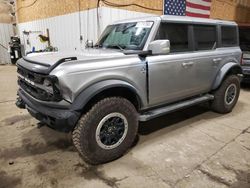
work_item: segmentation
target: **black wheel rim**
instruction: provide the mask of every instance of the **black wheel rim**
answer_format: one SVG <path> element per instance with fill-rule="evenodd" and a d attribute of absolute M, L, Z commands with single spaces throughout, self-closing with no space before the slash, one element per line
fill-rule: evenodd
<path fill-rule="evenodd" d="M 229 105 L 231 105 L 233 103 L 237 93 L 237 88 L 235 84 L 231 84 L 231 86 L 230 84 L 226 90 L 225 95 L 225 99 L 224 99 L 226 104 Z"/>
<path fill-rule="evenodd" d="M 126 118 L 122 114 L 118 113 L 112 113 L 110 114 L 109 114 L 102 119 L 99 124 L 96 131 L 96 140 L 99 146 L 100 146 L 105 149 L 112 149 L 118 146 L 124 139 L 127 133 L 128 125 Z"/>

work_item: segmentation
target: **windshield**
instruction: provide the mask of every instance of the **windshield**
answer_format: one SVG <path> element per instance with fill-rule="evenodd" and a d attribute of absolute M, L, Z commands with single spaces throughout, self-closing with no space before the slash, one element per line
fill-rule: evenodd
<path fill-rule="evenodd" d="M 239 29 L 240 42 L 240 46 L 242 51 L 250 51 L 250 27 L 243 27 Z"/>
<path fill-rule="evenodd" d="M 107 26 L 96 45 L 95 44 L 96 47 L 109 48 L 114 48 L 124 50 L 142 50 L 144 46 L 148 36 L 153 24 L 153 22 L 145 21 L 141 22 L 125 23 L 120 24 L 112 25 Z"/>

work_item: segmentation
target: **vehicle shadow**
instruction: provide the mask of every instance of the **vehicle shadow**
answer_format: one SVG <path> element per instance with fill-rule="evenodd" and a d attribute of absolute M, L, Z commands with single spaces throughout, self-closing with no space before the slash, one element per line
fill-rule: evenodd
<path fill-rule="evenodd" d="M 76 149 L 75 149 L 68 133 L 58 132 L 46 126 L 41 127 L 37 126 L 37 127 L 33 129 L 29 129 L 29 131 L 24 133 L 22 143 L 22 145 L 17 147 L 9 148 L 0 151 L 5 154 L 2 157 L 7 160 L 9 158 L 15 159 L 21 157 L 25 157 L 38 155 L 54 151 L 60 151 L 58 150 L 76 152 Z M 149 139 L 155 136 L 153 133 L 163 129 L 166 131 L 164 131 L 159 134 L 164 134 L 171 131 L 175 130 L 184 124 L 177 124 L 184 121 L 198 116 L 210 110 L 203 106 L 198 105 L 174 112 L 158 118 L 151 120 L 147 122 L 143 122 L 139 123 L 138 135 L 132 147 L 136 146 L 140 138 L 141 137 L 148 136 L 144 139 Z M 198 119 L 192 119 L 192 121 L 196 121 Z"/>
<path fill-rule="evenodd" d="M 171 130 L 179 129 L 178 128 L 178 127 L 172 125 L 175 125 L 188 119 L 190 119 L 200 115 L 209 111 L 208 107 L 207 107 L 204 105 L 198 105 L 194 106 L 177 111 L 154 119 L 146 122 L 140 122 L 139 127 L 139 132 L 138 130 L 139 135 L 148 135 L 159 130 L 167 127 L 170 128 L 171 126 Z"/>
<path fill-rule="evenodd" d="M 151 120 L 146 122 L 139 122 L 138 134 L 132 147 L 133 149 L 139 142 L 139 145 L 144 142 L 154 138 L 171 132 L 181 128 L 186 127 L 199 120 L 204 119 L 208 120 L 211 119 L 215 119 L 222 116 L 221 114 L 214 113 L 209 110 L 207 103 L 190 107 L 177 111 L 171 113 Z M 22 146 L 15 148 L 10 148 L 4 151 L 0 151 L 6 154 L 3 157 L 6 159 L 10 157 L 14 159 L 20 157 L 25 157 L 39 154 L 43 154 L 49 152 L 59 150 L 65 151 L 76 152 L 69 134 L 67 133 L 58 132 L 46 126 L 42 126 L 41 128 L 37 127 L 38 128 L 31 129 L 23 135 Z M 238 103 L 236 111 L 240 112 L 243 110 L 244 104 Z"/>
<path fill-rule="evenodd" d="M 241 89 L 243 89 L 245 91 L 250 91 L 250 83 L 243 83 L 242 81 L 241 85 Z"/>
<path fill-rule="evenodd" d="M 204 119 L 208 120 L 211 119 L 215 119 L 222 116 L 221 114 L 218 114 L 211 111 L 208 106 L 208 103 L 204 103 L 204 104 L 193 106 L 177 111 L 168 114 L 151 120 L 146 122 L 139 122 L 138 133 L 132 148 L 136 146 L 140 140 L 139 144 L 143 142 L 143 140 L 149 140 L 155 137 L 160 136 L 190 125 L 194 122 L 199 121 L 199 119 Z M 5 158 L 12 156 L 12 158 L 22 157 L 34 155 L 41 154 L 57 150 L 68 151 L 76 152 L 76 150 L 72 142 L 71 137 L 69 133 L 64 133 L 56 131 L 46 126 L 39 127 L 39 125 L 36 129 L 32 129 L 24 134 L 24 138 L 22 142 L 22 146 L 19 148 L 14 148 L 8 149 L 11 151 L 5 151 Z M 243 110 L 245 104 L 241 104 L 241 100 L 237 106 L 235 110 L 239 113 Z"/>

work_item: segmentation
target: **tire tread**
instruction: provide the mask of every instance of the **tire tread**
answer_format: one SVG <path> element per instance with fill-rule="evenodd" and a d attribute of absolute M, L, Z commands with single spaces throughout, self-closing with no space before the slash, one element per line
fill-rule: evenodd
<path fill-rule="evenodd" d="M 92 120 L 96 118 L 96 116 L 100 113 L 101 107 L 106 106 L 112 106 L 116 104 L 117 103 L 121 103 L 124 108 L 129 113 L 133 113 L 130 115 L 136 114 L 136 121 L 137 119 L 135 130 L 133 133 L 135 135 L 130 135 L 130 136 L 133 140 L 136 136 L 138 128 L 138 117 L 137 112 L 135 108 L 131 102 L 124 98 L 118 97 L 110 97 L 99 101 L 85 114 L 82 115 L 72 133 L 72 137 L 73 143 L 83 158 L 87 163 L 94 164 L 98 164 L 116 159 L 116 158 L 120 157 L 122 152 L 126 152 L 128 148 L 133 144 L 131 143 L 130 143 L 122 148 L 121 147 L 121 152 L 117 152 L 113 157 L 109 159 L 109 156 L 103 156 L 102 155 L 103 159 L 96 159 L 98 158 L 92 154 L 86 147 L 86 143 L 88 143 L 88 137 L 84 137 L 83 134 L 84 132 L 88 132 L 91 126 L 90 123 L 91 125 Z"/>

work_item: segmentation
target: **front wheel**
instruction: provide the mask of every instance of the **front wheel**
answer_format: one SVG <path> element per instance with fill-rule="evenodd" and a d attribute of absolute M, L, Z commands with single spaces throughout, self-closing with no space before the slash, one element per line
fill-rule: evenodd
<path fill-rule="evenodd" d="M 230 75 L 224 80 L 219 88 L 213 93 L 215 98 L 214 99 L 212 102 L 211 107 L 213 111 L 224 114 L 227 113 L 231 112 L 234 107 L 236 104 L 237 103 L 240 92 L 240 81 L 237 75 Z"/>
<path fill-rule="evenodd" d="M 108 162 L 118 158 L 124 154 L 132 145 L 136 136 L 138 128 L 138 114 L 133 104 L 126 99 L 118 97 L 109 97 L 111 98 L 106 98 L 100 101 L 92 107 L 90 111 L 82 116 L 78 122 L 73 132 L 72 136 L 73 142 L 79 152 L 82 156 L 85 161 L 91 164 L 98 164 Z"/>

